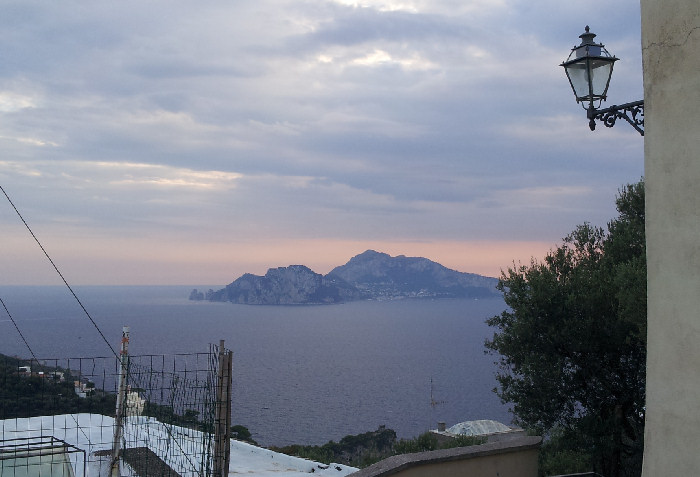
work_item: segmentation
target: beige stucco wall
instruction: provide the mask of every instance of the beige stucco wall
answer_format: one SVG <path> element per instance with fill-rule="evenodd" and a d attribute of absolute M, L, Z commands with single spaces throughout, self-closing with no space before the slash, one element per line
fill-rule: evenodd
<path fill-rule="evenodd" d="M 507 477 L 536 477 L 538 473 L 538 449 L 533 449 L 525 451 L 498 456 L 488 456 L 466 460 L 422 465 L 404 469 L 392 475 L 399 477 L 454 477 L 461 476 L 484 477 L 496 476 Z"/>
<path fill-rule="evenodd" d="M 458 476 L 481 477 L 537 477 L 538 469 L 538 456 L 541 437 L 521 436 L 507 440 L 468 447 L 401 455 L 392 457 L 352 474 L 353 477 L 454 477 Z"/>
<path fill-rule="evenodd" d="M 645 93 L 645 143 L 646 211 L 648 259 L 648 326 L 647 402 L 644 466 L 644 477 L 700 475 L 700 0 L 641 0 L 643 61 Z"/>

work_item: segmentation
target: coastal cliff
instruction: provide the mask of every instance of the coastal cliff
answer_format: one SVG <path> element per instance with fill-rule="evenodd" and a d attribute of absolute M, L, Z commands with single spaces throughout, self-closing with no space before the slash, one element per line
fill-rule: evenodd
<path fill-rule="evenodd" d="M 344 302 L 362 298 L 361 293 L 358 289 L 338 277 L 323 276 L 302 265 L 292 265 L 288 267 L 270 268 L 264 276 L 245 274 L 224 288 L 209 295 L 208 300 L 213 301 L 226 301 L 243 304 L 286 305 L 291 304 L 327 304 Z"/>

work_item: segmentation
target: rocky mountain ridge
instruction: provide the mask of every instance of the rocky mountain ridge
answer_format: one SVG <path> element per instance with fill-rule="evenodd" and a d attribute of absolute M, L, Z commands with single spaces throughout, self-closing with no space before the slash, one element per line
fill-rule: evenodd
<path fill-rule="evenodd" d="M 485 298 L 499 296 L 496 287 L 498 279 L 449 269 L 440 264 L 421 257 L 390 256 L 370 249 L 350 259 L 346 264 L 335 268 L 325 276 L 314 272 L 304 265 L 293 265 L 269 269 L 263 277 L 246 273 L 221 290 L 202 293 L 195 289 L 190 295 L 191 300 L 226 301 L 242 304 L 277 305 L 308 304 L 332 304 L 364 299 L 439 298 Z"/>

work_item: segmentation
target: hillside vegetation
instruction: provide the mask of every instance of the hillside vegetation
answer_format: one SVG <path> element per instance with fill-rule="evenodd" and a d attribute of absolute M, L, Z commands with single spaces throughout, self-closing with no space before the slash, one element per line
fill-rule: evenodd
<path fill-rule="evenodd" d="M 483 438 L 468 436 L 463 436 L 440 443 L 435 435 L 429 432 L 424 433 L 413 439 L 397 439 L 395 431 L 381 426 L 378 430 L 355 435 L 344 436 L 339 442 L 330 441 L 320 446 L 298 445 L 270 448 L 275 451 L 328 464 L 335 463 L 348 465 L 360 468 L 366 467 L 379 461 L 395 455 L 428 451 L 481 444 L 485 442 Z"/>

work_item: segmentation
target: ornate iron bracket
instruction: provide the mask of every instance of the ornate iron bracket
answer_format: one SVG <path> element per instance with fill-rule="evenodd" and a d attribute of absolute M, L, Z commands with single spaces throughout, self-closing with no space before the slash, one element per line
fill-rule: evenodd
<path fill-rule="evenodd" d="M 608 108 L 598 110 L 592 107 L 588 110 L 589 126 L 592 131 L 595 130 L 596 125 L 595 120 L 601 120 L 606 127 L 613 127 L 618 119 L 624 119 L 644 137 L 644 100 L 618 105 L 614 105 Z"/>

